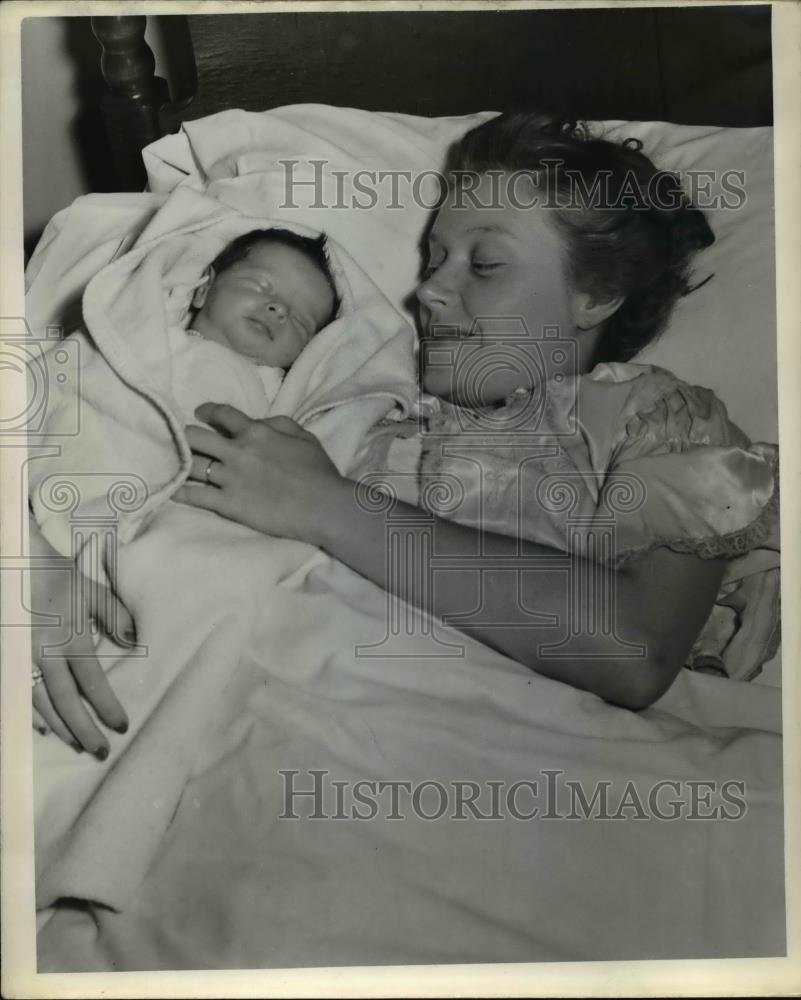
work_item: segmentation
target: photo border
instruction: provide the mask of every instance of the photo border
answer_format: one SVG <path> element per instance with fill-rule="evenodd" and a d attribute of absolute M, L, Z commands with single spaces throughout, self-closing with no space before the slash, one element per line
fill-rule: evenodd
<path fill-rule="evenodd" d="M 717 996 L 733 994 L 773 995 L 801 990 L 801 724 L 801 679 L 795 665 L 801 662 L 801 548 L 797 540 L 801 518 L 801 359 L 797 341 L 801 322 L 801 186 L 798 182 L 801 162 L 801 5 L 772 1 L 778 353 L 780 443 L 788 443 L 782 454 L 782 534 L 784 786 L 787 958 L 510 964 L 131 973 L 36 973 L 35 968 L 35 915 L 33 894 L 30 651 L 26 629 L 3 629 L 2 715 L 0 733 L 2 744 L 2 893 L 3 997 L 240 997 L 519 996 Z M 38 3 L 10 0 L 0 8 L 0 134 L 4 179 L 0 192 L 0 307 L 4 316 L 24 316 L 21 132 L 21 76 L 20 25 L 23 17 L 188 13 L 195 14 L 335 10 L 422 10 L 422 4 L 399 2 L 315 2 L 226 3 L 102 2 Z M 18 551 L 20 518 L 15 515 L 22 468 L 10 467 L 6 452 L 0 482 L 0 545 L 4 551 Z M 594 2 L 435 2 L 425 3 L 425 10 L 688 6 L 694 3 Z M 3 373 L 2 412 L 20 412 L 24 405 L 25 381 Z M 11 598 L 6 588 L 1 595 L 4 609 Z M 18 448 L 12 466 L 25 450 Z"/>

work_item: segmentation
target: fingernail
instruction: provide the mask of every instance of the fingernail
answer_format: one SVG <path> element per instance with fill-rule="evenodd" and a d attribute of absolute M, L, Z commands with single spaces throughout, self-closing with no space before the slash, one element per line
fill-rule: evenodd
<path fill-rule="evenodd" d="M 105 761 L 109 755 L 109 751 L 108 747 L 102 746 L 95 751 L 94 752 L 94 756 L 100 761 Z"/>
<path fill-rule="evenodd" d="M 128 722 L 124 722 L 120 724 L 113 727 L 116 732 L 120 734 L 125 734 L 128 730 L 129 726 Z"/>
<path fill-rule="evenodd" d="M 84 753 L 84 748 L 80 744 L 74 741 L 69 744 L 73 750 L 77 753 Z"/>

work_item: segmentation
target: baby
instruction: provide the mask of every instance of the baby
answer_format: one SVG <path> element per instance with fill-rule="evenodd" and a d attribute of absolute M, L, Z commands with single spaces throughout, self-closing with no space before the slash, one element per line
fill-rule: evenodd
<path fill-rule="evenodd" d="M 330 268 L 324 234 L 312 239 L 281 228 L 253 230 L 233 240 L 211 263 L 201 285 L 195 290 L 186 328 L 170 329 L 174 397 L 188 422 L 195 422 L 194 411 L 202 402 L 229 403 L 256 419 L 264 418 L 283 381 L 282 377 L 314 335 L 334 319 L 341 304 Z"/>

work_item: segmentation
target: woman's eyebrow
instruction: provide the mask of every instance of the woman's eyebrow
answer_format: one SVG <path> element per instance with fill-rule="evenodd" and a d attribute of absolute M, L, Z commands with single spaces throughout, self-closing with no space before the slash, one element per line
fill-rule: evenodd
<path fill-rule="evenodd" d="M 471 227 L 465 231 L 469 233 L 479 232 L 484 233 L 491 233 L 509 237 L 513 239 L 519 239 L 514 232 L 499 224 L 489 224 L 487 225 L 479 225 Z"/>

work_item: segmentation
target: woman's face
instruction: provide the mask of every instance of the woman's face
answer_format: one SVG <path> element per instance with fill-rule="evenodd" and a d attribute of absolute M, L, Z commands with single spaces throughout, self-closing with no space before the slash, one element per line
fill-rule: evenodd
<path fill-rule="evenodd" d="M 421 340 L 420 351 L 423 387 L 428 392 L 463 405 L 489 405 L 508 396 L 518 387 L 530 388 L 543 377 L 542 356 L 536 343 L 556 327 L 561 338 L 572 338 L 577 331 L 573 319 L 572 294 L 564 275 L 564 243 L 542 207 L 522 208 L 509 202 L 505 185 L 483 175 L 475 191 L 476 204 L 460 204 L 452 195 L 440 210 L 429 235 L 429 256 L 425 279 L 418 289 Z M 517 185 L 516 200 L 529 201 L 532 191 L 524 194 Z"/>

